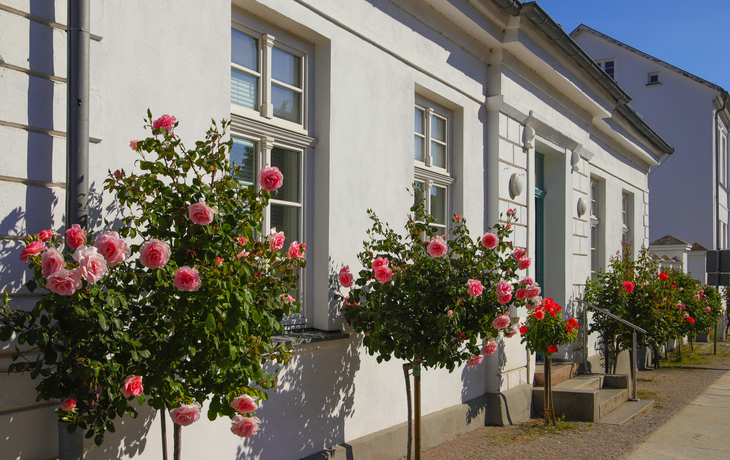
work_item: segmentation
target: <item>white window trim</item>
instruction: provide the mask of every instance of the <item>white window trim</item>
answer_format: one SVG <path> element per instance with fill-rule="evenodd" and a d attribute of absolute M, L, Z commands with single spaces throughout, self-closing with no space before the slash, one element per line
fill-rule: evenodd
<path fill-rule="evenodd" d="M 631 244 L 632 242 L 631 228 L 633 223 L 632 221 L 633 199 L 632 200 L 633 195 L 630 193 L 622 190 L 622 229 L 623 241 L 628 244 Z M 627 209 L 624 212 L 624 202 Z"/>
<path fill-rule="evenodd" d="M 601 193 L 599 180 L 592 177 L 590 179 L 589 191 L 591 203 L 590 210 L 590 225 L 591 229 L 590 248 L 590 270 L 591 276 L 594 280 L 601 267 L 601 259 L 602 255 L 601 246 L 601 221 L 599 216 L 601 212 Z M 593 232 L 596 231 L 595 248 L 593 242 Z M 595 258 L 595 271 L 594 268 L 594 256 Z M 592 193 L 595 189 L 595 195 Z"/>

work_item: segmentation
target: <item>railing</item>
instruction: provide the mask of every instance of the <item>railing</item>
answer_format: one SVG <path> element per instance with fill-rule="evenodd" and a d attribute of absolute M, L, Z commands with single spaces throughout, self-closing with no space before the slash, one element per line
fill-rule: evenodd
<path fill-rule="evenodd" d="M 636 350 L 637 336 L 637 331 L 646 335 L 647 331 L 613 314 L 582 299 L 574 299 L 586 307 L 583 311 L 584 334 L 583 353 L 583 358 L 584 372 L 587 368 L 588 349 L 587 346 L 587 308 L 593 309 L 632 328 L 633 329 L 632 358 L 633 366 L 632 370 L 633 397 L 629 400 L 638 401 L 637 392 L 637 382 L 638 366 Z"/>

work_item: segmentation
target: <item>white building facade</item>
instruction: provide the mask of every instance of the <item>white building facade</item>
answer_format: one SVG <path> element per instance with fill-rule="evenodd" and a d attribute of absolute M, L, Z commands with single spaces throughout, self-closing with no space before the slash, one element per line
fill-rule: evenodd
<path fill-rule="evenodd" d="M 94 199 L 90 219 L 97 231 L 109 214 L 110 197 L 98 195 L 107 170 L 133 170 L 136 157 L 128 142 L 146 135 L 140 123 L 148 107 L 156 116 L 167 112 L 181 121 L 177 133 L 189 143 L 203 135 L 211 118 L 232 120 L 235 156 L 255 168 L 267 163 L 278 165 L 299 185 L 270 206 L 268 222 L 308 246 L 308 262 L 300 295 L 304 307 L 294 326 L 306 328 L 314 340 L 295 346 L 295 359 L 279 375 L 279 388 L 256 414 L 264 421 L 258 435 L 244 441 L 230 433 L 228 420 L 200 421 L 183 431 L 185 458 L 326 459 L 325 450 L 356 458 L 399 458 L 405 451 L 406 402 L 401 362 L 378 363 L 366 353 L 357 334 L 317 334 L 321 331 L 346 331 L 327 282 L 343 265 L 353 266 L 369 226 L 368 207 L 396 228 L 403 223 L 414 198 L 407 190 L 415 182 L 429 197 L 430 211 L 445 232 L 455 211 L 467 218 L 474 236 L 497 222 L 508 208 L 516 209 L 515 245 L 527 248 L 534 262 L 527 273 L 541 281 L 545 295 L 568 307 L 565 314 L 578 316 L 570 304 L 590 276 L 628 241 L 648 245 L 648 171 L 673 150 L 626 105 L 630 98 L 536 5 L 488 0 L 438 1 L 218 0 L 207 2 L 146 3 L 134 6 L 120 0 L 92 0 L 90 181 Z M 30 308 L 36 299 L 21 287 L 28 272 L 18 259 L 24 235 L 48 228 L 62 230 L 65 193 L 66 3 L 61 1 L 39 4 L 20 0 L 0 0 L 0 73 L 0 139 L 5 146 L 0 174 L 3 253 L 2 285 L 12 293 L 12 308 Z M 534 359 L 514 337 L 501 342 L 500 351 L 475 368 L 426 371 L 423 376 L 424 445 L 428 447 L 479 425 L 516 423 L 529 416 Z M 41 459 L 56 456 L 54 403 L 35 403 L 34 384 L 26 375 L 0 375 L 1 452 L 11 452 L 10 458 Z M 89 448 L 86 459 L 160 458 L 159 414 L 143 411 L 137 420 L 127 419 L 99 448 Z M 0 368 L 7 368 L 14 343 L 0 344 Z M 434 430 L 447 415 L 454 428 Z M 518 309 L 511 317 L 525 319 L 526 310 Z"/>

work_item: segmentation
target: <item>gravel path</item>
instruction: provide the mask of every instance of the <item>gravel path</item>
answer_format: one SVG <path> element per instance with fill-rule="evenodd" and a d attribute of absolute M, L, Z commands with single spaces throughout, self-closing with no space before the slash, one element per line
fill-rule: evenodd
<path fill-rule="evenodd" d="M 556 430 L 549 430 L 542 427 L 542 420 L 533 420 L 521 425 L 505 427 L 485 427 L 458 437 L 454 440 L 422 453 L 422 460 L 474 460 L 491 459 L 495 457 L 552 460 L 577 459 L 618 459 L 631 451 L 682 408 L 691 402 L 716 380 L 730 369 L 730 343 L 718 343 L 718 356 L 712 357 L 712 344 L 694 344 L 698 357 L 675 367 L 671 367 L 672 356 L 669 363 L 662 361 L 662 368 L 657 370 L 640 371 L 638 377 L 639 399 L 655 399 L 655 407 L 620 426 L 576 422 L 572 423 L 565 422 Z"/>

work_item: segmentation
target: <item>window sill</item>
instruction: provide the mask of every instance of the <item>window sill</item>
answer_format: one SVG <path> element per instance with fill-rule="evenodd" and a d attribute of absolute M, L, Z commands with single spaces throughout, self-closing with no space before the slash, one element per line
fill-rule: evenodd
<path fill-rule="evenodd" d="M 325 331 L 312 328 L 308 328 L 300 330 L 288 332 L 272 336 L 272 341 L 279 343 L 283 343 L 293 345 L 309 344 L 321 342 L 326 342 L 347 339 L 350 337 L 350 333 L 341 331 Z"/>
<path fill-rule="evenodd" d="M 656 87 L 661 86 L 661 82 L 656 82 L 658 83 L 650 83 L 646 84 L 646 87 Z"/>

